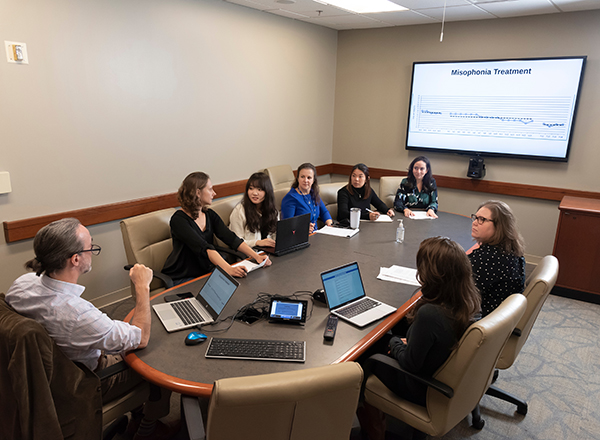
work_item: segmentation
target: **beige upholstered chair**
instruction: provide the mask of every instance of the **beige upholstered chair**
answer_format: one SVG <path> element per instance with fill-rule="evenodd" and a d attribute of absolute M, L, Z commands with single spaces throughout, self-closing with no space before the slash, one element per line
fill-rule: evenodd
<path fill-rule="evenodd" d="M 291 186 L 295 179 L 293 171 L 290 165 L 281 165 L 279 166 L 275 166 L 264 169 L 264 171 L 269 177 L 273 186 L 273 190 L 284 189 L 289 190 Z"/>
<path fill-rule="evenodd" d="M 382 201 L 389 207 L 387 208 L 392 208 L 397 190 L 400 187 L 401 181 L 406 177 L 402 176 L 381 176 L 379 183 L 379 196 Z"/>
<path fill-rule="evenodd" d="M 281 189 L 274 190 L 275 202 L 275 206 L 280 213 L 281 211 L 281 207 L 282 201 L 286 194 L 289 192 L 290 188 L 279 188 Z"/>
<path fill-rule="evenodd" d="M 243 195 L 235 195 L 230 197 L 226 197 L 214 200 L 210 208 L 218 214 L 225 224 L 225 225 L 229 226 L 230 222 L 230 216 L 232 211 L 237 204 L 241 202 Z M 220 247 L 224 249 L 228 247 L 220 240 L 215 236 L 214 239 L 214 243 Z"/>
<path fill-rule="evenodd" d="M 353 419 L 357 406 L 363 375 L 362 369 L 358 364 L 349 362 L 308 369 L 255 376 L 223 379 L 216 381 L 209 403 L 205 438 L 204 427 L 199 411 L 198 399 L 182 396 L 183 410 L 191 439 L 228 440 L 234 439 L 255 440 L 345 440 L 349 438 Z"/>
<path fill-rule="evenodd" d="M 410 374 L 428 384 L 425 407 L 404 400 L 387 389 L 377 377 L 373 375 L 366 380 L 365 398 L 368 403 L 423 432 L 433 436 L 442 436 L 455 426 L 471 412 L 477 409 L 474 422 L 474 427 L 483 428 L 483 422 L 478 415 L 478 403 L 491 382 L 495 366 L 502 350 L 519 320 L 524 314 L 527 304 L 526 298 L 520 294 L 514 294 L 509 297 L 494 311 L 468 328 L 446 362 L 438 370 L 432 378 L 424 378 Z M 400 368 L 396 360 L 384 355 L 376 355 L 371 358 L 380 357 L 388 364 Z"/>
<path fill-rule="evenodd" d="M 170 232 L 169 220 L 177 209 L 171 208 L 156 211 L 125 219 L 120 222 L 121 230 L 128 264 L 133 265 L 137 263 L 143 264 L 153 270 L 155 278 L 150 285 L 151 294 L 158 293 L 165 288 L 172 287 L 172 280 L 161 272 L 165 262 L 172 250 L 172 242 Z"/>
<path fill-rule="evenodd" d="M 149 389 L 148 383 L 143 382 L 119 398 L 103 404 L 99 377 L 85 366 L 76 364 L 66 357 L 40 323 L 16 313 L 5 301 L 4 294 L 0 294 L 0 398 L 0 438 L 39 440 L 87 439 L 112 438 L 120 426 L 124 429 L 127 425 L 126 413 L 140 406 L 147 400 Z M 109 374 L 119 372 L 120 365 L 126 368 L 124 362 L 100 371 Z M 107 425 L 117 418 L 119 423 Z"/>
<path fill-rule="evenodd" d="M 347 184 L 347 182 L 335 182 L 331 183 L 327 183 L 321 184 L 319 186 L 320 195 L 333 220 L 336 221 L 337 219 L 337 193 L 341 188 Z"/>
<path fill-rule="evenodd" d="M 502 352 L 498 362 L 495 368 L 502 369 L 507 369 L 512 366 L 528 337 L 540 311 L 555 283 L 558 275 L 559 265 L 557 258 L 549 254 L 541 260 L 537 267 L 528 278 L 526 282 L 526 286 L 523 294 L 527 299 L 527 308 L 523 316 L 517 325 Z M 485 393 L 517 405 L 517 413 L 524 415 L 527 413 L 527 403 L 520 399 L 491 385 Z M 497 370 L 493 380 L 497 379 Z"/>

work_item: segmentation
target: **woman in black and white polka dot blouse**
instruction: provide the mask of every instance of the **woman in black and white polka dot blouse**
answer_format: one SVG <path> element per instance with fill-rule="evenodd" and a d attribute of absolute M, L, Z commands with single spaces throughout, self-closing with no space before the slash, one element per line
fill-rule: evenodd
<path fill-rule="evenodd" d="M 472 265 L 474 281 L 481 294 L 482 300 L 482 316 L 485 316 L 495 309 L 505 298 L 514 293 L 522 293 L 524 289 L 525 277 L 525 264 L 523 239 L 516 228 L 516 219 L 511 209 L 505 202 L 490 200 L 481 205 L 476 214 L 472 214 L 472 236 L 477 242 L 468 255 Z"/>

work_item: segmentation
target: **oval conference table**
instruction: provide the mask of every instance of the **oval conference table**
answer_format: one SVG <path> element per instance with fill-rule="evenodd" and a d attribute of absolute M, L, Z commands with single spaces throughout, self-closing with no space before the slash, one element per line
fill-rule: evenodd
<path fill-rule="evenodd" d="M 306 325 L 276 324 L 262 320 L 250 325 L 237 321 L 229 328 L 230 319 L 215 325 L 203 326 L 201 331 L 212 337 L 306 341 L 306 359 L 305 363 L 246 360 L 214 359 L 204 357 L 209 342 L 193 346 L 184 345 L 184 339 L 191 329 L 168 333 L 153 311 L 150 343 L 145 349 L 129 352 L 125 358 L 126 362 L 148 381 L 166 389 L 190 396 L 209 397 L 215 380 L 223 378 L 255 375 L 315 367 L 335 363 L 355 360 L 371 345 L 403 318 L 420 296 L 418 287 L 376 279 L 381 267 L 400 266 L 416 268 L 416 256 L 421 240 L 434 236 L 449 237 L 467 249 L 472 245 L 470 218 L 440 211 L 438 220 L 413 220 L 404 218 L 405 243 L 395 243 L 396 217 L 393 222 L 360 222 L 360 232 L 350 239 L 316 233 L 309 238 L 310 247 L 279 257 L 272 257 L 272 266 L 254 271 L 240 281 L 240 285 L 220 317 L 230 317 L 243 305 L 253 302 L 259 293 L 277 294 L 287 296 L 297 292 L 301 299 L 308 299 L 308 294 L 322 287 L 320 272 L 354 261 L 358 262 L 367 295 L 398 308 L 392 315 L 363 328 L 358 328 L 340 319 L 334 341 L 324 341 L 323 335 L 329 311 L 326 305 L 320 302 L 309 300 L 309 310 Z M 160 293 L 150 299 L 152 303 L 162 302 L 164 294 L 184 292 L 197 293 L 205 282 L 205 276 Z M 131 319 L 131 312 L 125 320 Z"/>

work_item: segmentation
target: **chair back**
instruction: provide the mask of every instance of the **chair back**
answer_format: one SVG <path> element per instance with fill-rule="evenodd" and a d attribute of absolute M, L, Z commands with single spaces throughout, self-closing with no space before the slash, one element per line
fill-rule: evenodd
<path fill-rule="evenodd" d="M 406 176 L 382 176 L 379 181 L 379 196 L 381 200 L 385 203 L 388 208 L 392 208 L 394 203 L 395 196 L 397 191 L 400 186 L 401 182 Z"/>
<path fill-rule="evenodd" d="M 70 438 L 101 439 L 102 423 L 100 382 L 97 376 L 85 367 L 80 368 L 65 356 L 45 330 L 42 325 L 17 313 L 5 302 L 4 293 L 0 296 L 0 438 L 47 440 Z"/>
<path fill-rule="evenodd" d="M 284 189 L 289 190 L 295 179 L 293 171 L 290 165 L 282 165 L 278 166 L 275 166 L 264 169 L 264 171 L 269 177 L 273 186 L 273 190 Z"/>
<path fill-rule="evenodd" d="M 454 391 L 454 396 L 449 399 L 430 387 L 427 392 L 427 409 L 430 419 L 430 428 L 425 432 L 435 436 L 443 435 L 455 426 L 476 407 L 491 382 L 496 364 L 502 350 L 515 327 L 526 310 L 527 302 L 526 298 L 520 294 L 513 294 L 491 313 L 477 322 L 468 327 L 458 344 L 444 364 L 435 373 L 434 378 L 451 387 Z"/>
<path fill-rule="evenodd" d="M 348 183 L 346 182 L 334 182 L 330 183 L 319 184 L 319 188 L 320 196 L 323 201 L 333 220 L 337 220 L 337 192 Z"/>
<path fill-rule="evenodd" d="M 557 279 L 559 267 L 558 259 L 552 255 L 548 255 L 543 258 L 536 268 L 527 279 L 525 289 L 523 294 L 527 299 L 527 308 L 523 316 L 516 326 L 520 331 L 520 336 L 513 334 L 509 339 L 501 355 L 496 368 L 503 369 L 509 368 L 513 363 L 527 340 L 533 326 L 541 309 L 553 287 Z"/>
<path fill-rule="evenodd" d="M 309 369 L 255 376 L 223 379 L 215 382 L 208 409 L 207 438 L 213 440 L 223 439 L 268 440 L 340 440 L 349 438 L 353 419 L 357 406 L 363 375 L 361 367 L 357 363 L 350 362 Z"/>
<path fill-rule="evenodd" d="M 227 227 L 230 223 L 230 216 L 232 212 L 236 205 L 240 203 L 243 197 L 243 194 L 239 194 L 233 196 L 221 198 L 213 201 L 209 208 L 216 212 L 223 221 Z M 214 237 L 214 243 L 218 246 L 225 248 L 228 246 L 215 236 Z"/>
<path fill-rule="evenodd" d="M 143 264 L 156 272 L 161 271 L 167 258 L 173 250 L 169 222 L 171 217 L 177 209 L 169 208 L 125 219 L 120 222 L 121 230 L 128 264 L 132 265 L 138 263 Z M 150 286 L 151 291 L 159 288 L 164 287 L 160 279 L 154 278 Z"/>
<path fill-rule="evenodd" d="M 275 206 L 279 213 L 280 211 L 281 213 L 281 207 L 282 201 L 286 194 L 289 192 L 290 188 L 280 188 L 274 191 L 275 202 Z"/>

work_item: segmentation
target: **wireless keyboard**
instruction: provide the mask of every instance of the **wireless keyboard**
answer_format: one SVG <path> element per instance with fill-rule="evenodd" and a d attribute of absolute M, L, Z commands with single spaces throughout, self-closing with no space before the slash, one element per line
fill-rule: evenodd
<path fill-rule="evenodd" d="M 306 345 L 305 341 L 260 340 L 254 339 L 211 338 L 205 357 L 210 358 L 223 358 L 234 359 L 257 360 L 287 361 L 294 362 L 305 362 L 305 357 Z"/>

